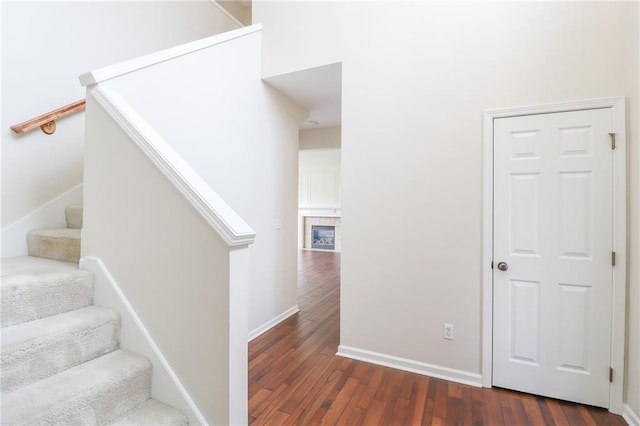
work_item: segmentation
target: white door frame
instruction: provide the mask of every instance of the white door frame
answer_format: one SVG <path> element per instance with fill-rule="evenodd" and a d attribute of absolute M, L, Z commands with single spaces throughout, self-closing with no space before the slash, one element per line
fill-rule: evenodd
<path fill-rule="evenodd" d="M 616 253 L 616 264 L 613 270 L 611 366 L 614 370 L 613 381 L 610 387 L 610 400 L 609 411 L 616 414 L 622 414 L 623 400 L 625 331 L 626 308 L 625 299 L 626 286 L 627 238 L 626 228 L 627 222 L 626 129 L 626 101 L 624 97 L 611 98 L 514 108 L 487 110 L 484 114 L 483 157 L 483 232 L 482 279 L 483 283 L 482 344 L 482 379 L 484 387 L 492 387 L 493 297 L 493 271 L 491 267 L 493 252 L 493 125 L 494 119 L 510 117 L 591 109 L 612 108 L 612 130 L 616 135 L 616 148 L 613 161 L 613 249 Z"/>

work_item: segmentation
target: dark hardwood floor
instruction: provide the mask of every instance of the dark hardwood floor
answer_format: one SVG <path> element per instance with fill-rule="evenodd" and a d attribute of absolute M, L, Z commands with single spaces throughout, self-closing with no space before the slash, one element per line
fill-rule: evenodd
<path fill-rule="evenodd" d="M 299 256 L 298 283 L 300 312 L 249 343 L 249 422 L 253 425 L 314 425 L 318 424 L 365 425 L 599 425 L 627 425 L 621 417 L 610 414 L 607 410 L 495 388 L 489 389 L 468 386 L 335 356 L 339 341 L 339 284 L 340 255 L 335 253 L 302 251 Z"/>

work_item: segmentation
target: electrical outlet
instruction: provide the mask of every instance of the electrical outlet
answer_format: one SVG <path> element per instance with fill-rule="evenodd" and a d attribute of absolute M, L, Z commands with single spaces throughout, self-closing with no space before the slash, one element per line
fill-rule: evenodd
<path fill-rule="evenodd" d="M 443 338 L 449 340 L 453 340 L 454 338 L 454 325 L 452 324 L 444 323 L 443 326 Z"/>

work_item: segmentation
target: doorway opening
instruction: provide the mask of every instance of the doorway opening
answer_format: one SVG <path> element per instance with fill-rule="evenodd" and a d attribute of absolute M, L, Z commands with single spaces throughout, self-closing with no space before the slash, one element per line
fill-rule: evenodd
<path fill-rule="evenodd" d="M 297 249 L 299 253 L 298 272 L 304 267 L 304 252 L 309 251 L 329 251 L 339 258 L 342 247 L 341 165 L 342 151 L 342 63 L 335 63 L 266 78 L 263 80 L 309 112 L 307 118 L 299 124 L 298 141 L 298 203 L 297 207 L 298 227 Z M 298 302 L 302 303 L 301 296 L 303 283 L 298 281 Z M 340 308 L 338 299 L 337 311 Z"/>

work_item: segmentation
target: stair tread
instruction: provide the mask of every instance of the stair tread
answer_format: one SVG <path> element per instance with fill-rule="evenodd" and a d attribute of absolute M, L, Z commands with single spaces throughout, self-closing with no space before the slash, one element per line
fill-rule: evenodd
<path fill-rule="evenodd" d="M 119 321 L 119 315 L 114 311 L 107 308 L 96 306 L 91 306 L 79 309 L 36 320 L 7 327 L 2 330 L 2 347 L 3 355 L 8 351 L 15 347 L 22 347 L 31 341 L 45 337 L 51 337 L 62 332 L 67 331 L 72 332 L 79 329 L 92 326 L 109 321 Z"/>
<path fill-rule="evenodd" d="M 155 426 L 159 425 L 168 426 L 175 426 L 188 425 L 188 418 L 183 412 L 159 401 L 150 398 L 149 400 L 110 424 L 110 426 L 125 426 L 144 425 Z"/>
<path fill-rule="evenodd" d="M 46 228 L 44 229 L 37 229 L 29 231 L 27 235 L 34 236 L 39 236 L 43 238 L 59 239 L 63 239 L 80 240 L 81 236 L 81 229 L 63 228 Z"/>
<path fill-rule="evenodd" d="M 54 273 L 79 270 L 77 264 L 72 262 L 67 262 L 30 256 L 15 257 L 2 259 L 2 285 L 4 285 L 6 280 L 17 279 L 22 276 L 35 276 Z"/>
<path fill-rule="evenodd" d="M 21 257 L 2 259 L 2 279 L 0 286 L 2 308 L 0 312 L 2 327 L 6 327 L 20 323 L 46 317 L 91 305 L 93 300 L 93 286 L 94 278 L 93 274 L 87 271 L 79 270 L 77 264 L 29 256 Z"/>
<path fill-rule="evenodd" d="M 55 423 L 67 421 L 86 423 L 107 422 L 113 420 L 149 398 L 151 364 L 147 359 L 123 350 L 117 350 L 48 378 L 36 382 L 11 392 L 3 394 L 3 422 L 8 424 Z M 137 377 L 144 374 L 142 385 L 146 388 L 143 395 L 138 395 L 140 384 L 133 389 L 127 387 L 125 393 L 130 392 L 137 393 L 132 395 L 123 394 L 123 389 L 118 388 L 125 380 Z M 113 405 L 122 412 L 115 412 L 109 405 Z M 105 415 L 112 417 L 105 420 Z"/>
<path fill-rule="evenodd" d="M 1 378 L 2 392 L 10 391 L 76 366 L 119 348 L 120 317 L 115 311 L 103 307 L 91 306 L 41 319 L 15 325 L 2 329 Z"/>

